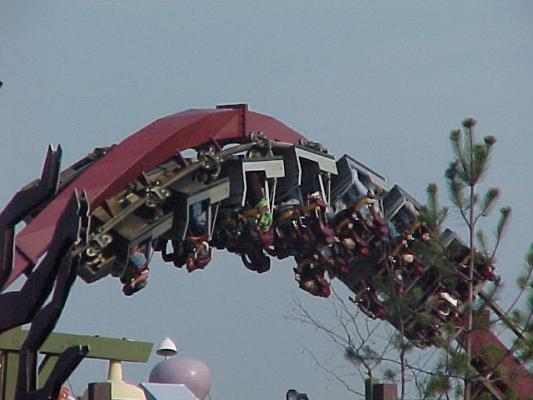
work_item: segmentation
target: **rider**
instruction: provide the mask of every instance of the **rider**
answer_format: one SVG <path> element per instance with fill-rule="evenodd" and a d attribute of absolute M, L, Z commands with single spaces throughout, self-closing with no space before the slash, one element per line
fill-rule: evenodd
<path fill-rule="evenodd" d="M 145 287 L 148 283 L 149 273 L 148 261 L 146 255 L 142 250 L 140 246 L 134 246 L 128 259 L 128 264 L 125 273 L 121 279 L 124 284 L 123 291 L 125 295 L 130 296 Z M 148 251 L 146 247 L 145 251 Z"/>

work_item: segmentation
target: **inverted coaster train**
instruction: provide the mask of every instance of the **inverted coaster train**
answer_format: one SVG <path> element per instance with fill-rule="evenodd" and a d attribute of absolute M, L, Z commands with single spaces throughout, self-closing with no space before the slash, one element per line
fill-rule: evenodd
<path fill-rule="evenodd" d="M 76 274 L 89 283 L 110 275 L 122 280 L 124 295 L 131 295 L 147 286 L 150 271 L 149 262 L 154 252 L 160 252 L 163 260 L 191 271 L 205 268 L 211 259 L 212 248 L 225 249 L 240 256 L 246 268 L 262 274 L 270 269 L 270 257 L 295 259 L 294 275 L 299 287 L 315 296 L 329 297 L 331 280 L 338 277 L 353 293 L 353 302 L 370 317 L 388 320 L 419 347 L 436 345 L 446 323 L 455 330 L 459 341 L 464 324 L 462 309 L 467 300 L 469 248 L 449 229 L 442 236 L 451 265 L 448 280 L 420 250 L 435 234 L 418 218 L 421 205 L 397 185 L 390 187 L 384 177 L 347 155 L 335 160 L 322 145 L 312 142 L 274 118 L 248 110 L 247 105 L 231 105 L 208 109 L 193 109 L 161 118 L 116 145 L 98 149 L 60 173 L 61 149 L 49 149 L 41 178 L 20 190 L 0 214 L 0 286 L 5 292 L 20 275 L 27 276 L 22 290 L 0 294 L 0 332 L 32 321 L 31 331 L 20 354 L 16 399 L 41 398 L 59 393 L 59 387 L 90 349 L 68 348 L 45 384 L 36 385 L 37 351 L 56 324 Z M 508 353 L 501 362 L 516 376 L 524 376 L 524 382 L 500 377 L 497 381 L 482 378 L 482 389 L 501 399 L 509 390 L 520 397 L 531 395 L 531 381 L 524 367 Z M 475 292 L 483 297 L 482 286 L 487 281 L 498 282 L 493 266 L 481 257 L 475 259 Z M 474 345 L 476 368 L 481 374 L 492 369 L 481 347 Z M 394 299 L 408 299 L 409 317 L 394 314 Z M 506 349 L 490 331 L 478 331 L 484 340 Z M 15 236 L 15 226 L 23 220 L 25 227 Z M 52 290 L 52 301 L 43 306 Z"/>

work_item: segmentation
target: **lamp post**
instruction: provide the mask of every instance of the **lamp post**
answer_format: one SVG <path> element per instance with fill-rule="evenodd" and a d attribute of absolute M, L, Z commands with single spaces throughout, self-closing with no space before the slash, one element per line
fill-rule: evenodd
<path fill-rule="evenodd" d="M 286 400 L 309 400 L 309 399 L 306 393 L 300 393 L 296 390 L 295 389 L 291 389 L 287 391 L 286 396 Z"/>

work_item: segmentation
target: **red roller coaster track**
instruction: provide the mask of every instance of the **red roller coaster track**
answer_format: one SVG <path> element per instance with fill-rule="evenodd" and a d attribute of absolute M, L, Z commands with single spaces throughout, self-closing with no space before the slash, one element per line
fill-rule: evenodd
<path fill-rule="evenodd" d="M 246 267 L 257 272 L 267 272 L 271 263 L 267 255 L 283 258 L 293 256 L 296 261 L 295 277 L 301 288 L 316 296 L 328 297 L 329 280 L 337 277 L 355 293 L 353 302 L 370 317 L 384 319 L 398 326 L 382 288 L 372 283 L 375 277 L 392 283 L 398 297 L 415 287 L 423 294 L 412 310 L 426 310 L 432 321 L 421 326 L 415 317 L 403 328 L 404 335 L 422 347 L 435 344 L 445 321 L 453 325 L 460 346 L 464 329 L 462 308 L 466 301 L 464 268 L 471 251 L 449 230 L 443 235 L 457 285 L 444 284 L 431 261 L 416 253 L 415 243 L 423 245 L 435 234 L 417 218 L 421 205 L 398 186 L 390 187 L 381 175 L 346 155 L 336 161 L 320 144 L 308 141 L 300 134 L 272 117 L 248 110 L 247 104 L 237 104 L 208 109 L 191 109 L 159 119 L 114 146 L 98 150 L 59 173 L 60 150 L 49 150 L 41 179 L 29 184 L 16 194 L 0 215 L 0 286 L 4 291 L 23 273 L 28 278 L 19 292 L 0 293 L 0 332 L 32 321 L 32 327 L 20 356 L 17 398 L 49 398 L 83 358 L 88 349 L 70 348 L 60 357 L 61 362 L 42 389 L 37 390 L 33 377 L 39 348 L 56 324 L 77 273 L 89 283 L 110 274 L 122 280 L 125 294 L 131 295 L 147 284 L 149 254 L 158 250 L 165 261 L 171 261 L 178 267 L 185 265 L 190 272 L 206 266 L 211 257 L 211 246 L 240 254 Z M 489 329 L 478 329 L 471 333 L 475 338 L 473 367 L 479 373 L 479 390 L 499 399 L 511 393 L 521 399 L 533 398 L 533 380 L 526 369 Z M 485 281 L 498 281 L 490 261 L 475 258 L 475 291 L 484 297 L 481 287 Z M 494 363 L 479 340 L 496 347 L 505 355 L 498 362 L 507 372 L 493 379 Z M 196 150 L 196 157 L 185 158 L 183 152 L 189 149 Z M 15 237 L 15 226 L 22 220 L 26 225 Z M 501 313 L 497 305 L 490 303 L 493 311 Z M 53 290 L 52 302 L 43 305 Z M 167 253 L 167 244 L 171 244 L 175 252 Z"/>
<path fill-rule="evenodd" d="M 250 133 L 255 132 L 265 132 L 270 140 L 299 144 L 304 137 L 296 131 L 272 117 L 248 110 L 247 105 L 238 105 L 222 106 L 215 109 L 191 109 L 164 117 L 155 121 L 127 138 L 112 149 L 60 192 L 16 237 L 15 265 L 6 283 L 6 287 L 35 263 L 46 251 L 52 239 L 56 224 L 66 204 L 75 190 L 85 191 L 93 210 L 100 206 L 104 200 L 116 194 L 145 171 L 149 170 L 183 150 L 196 148 L 214 142 L 223 145 L 229 143 L 245 143 L 250 141 Z"/>

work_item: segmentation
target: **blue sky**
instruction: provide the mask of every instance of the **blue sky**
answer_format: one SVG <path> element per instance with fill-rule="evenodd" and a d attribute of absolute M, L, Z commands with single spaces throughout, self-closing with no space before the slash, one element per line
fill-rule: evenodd
<path fill-rule="evenodd" d="M 314 140 L 324 143 L 334 155 L 351 154 L 423 200 L 426 184 L 433 181 L 442 184 L 442 173 L 450 157 L 447 132 L 459 126 L 465 116 L 477 117 L 480 135 L 493 134 L 499 139 L 487 182 L 503 189 L 503 203 L 513 206 L 512 224 L 500 251 L 498 269 L 510 289 L 533 235 L 532 201 L 533 143 L 533 6 L 528 2 L 472 2 L 245 1 L 159 2 L 4 1 L 0 3 L 0 95 L 0 168 L 3 172 L 0 204 L 4 204 L 16 190 L 38 175 L 47 143 L 62 144 L 66 166 L 96 147 L 116 143 L 158 117 L 191 107 L 212 107 L 220 103 L 247 102 L 253 110 L 272 115 Z M 327 318 L 323 302 L 298 291 L 289 262 L 275 262 L 271 271 L 260 277 L 244 268 L 237 257 L 219 253 L 205 271 L 189 274 L 155 260 L 149 287 L 131 298 L 123 297 L 119 283 L 110 278 L 90 286 L 78 281 L 58 329 L 74 333 L 98 334 L 158 342 L 164 336 L 172 336 L 184 355 L 203 359 L 213 372 L 212 399 L 240 398 L 244 390 L 260 400 L 281 398 L 291 386 L 306 392 L 314 399 L 345 398 L 349 395 L 317 369 L 302 345 L 315 349 L 319 357 L 327 357 L 336 350 L 312 330 L 284 320 L 295 295 L 307 306 Z M 71 380 L 75 388 L 104 377 L 105 365 L 88 362 Z M 149 365 L 128 365 L 124 376 L 133 383 L 144 379 L 158 358 L 152 356 Z M 448 223 L 455 228 L 460 220 L 452 215 Z"/>

